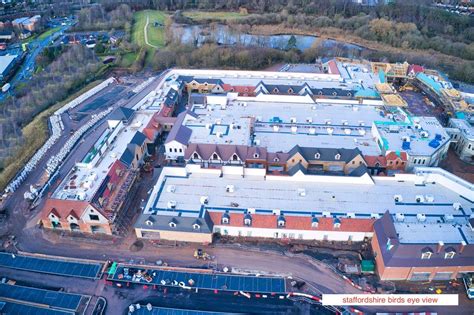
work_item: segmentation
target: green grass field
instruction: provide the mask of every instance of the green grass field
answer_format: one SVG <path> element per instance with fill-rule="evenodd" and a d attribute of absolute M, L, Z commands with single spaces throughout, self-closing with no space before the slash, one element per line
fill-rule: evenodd
<path fill-rule="evenodd" d="M 53 28 L 46 31 L 39 35 L 38 38 L 39 40 L 43 40 L 57 31 L 62 27 L 59 26 L 54 28 Z"/>
<path fill-rule="evenodd" d="M 164 47 L 165 43 L 165 35 L 164 26 L 165 20 L 167 16 L 164 12 L 160 11 L 152 10 L 146 10 L 134 13 L 134 18 L 132 30 L 132 41 L 141 47 L 145 47 L 146 46 L 153 49 L 155 46 L 160 48 Z M 144 26 L 146 25 L 147 17 L 149 17 L 149 23 L 147 28 L 148 40 L 149 44 L 153 46 L 146 45 L 145 40 Z M 161 24 L 161 26 L 154 26 L 155 21 Z"/>
<path fill-rule="evenodd" d="M 242 18 L 247 16 L 249 14 L 244 14 L 237 12 L 228 12 L 220 11 L 216 12 L 196 11 L 188 11 L 183 13 L 183 15 L 197 21 L 204 20 L 233 20 Z"/>

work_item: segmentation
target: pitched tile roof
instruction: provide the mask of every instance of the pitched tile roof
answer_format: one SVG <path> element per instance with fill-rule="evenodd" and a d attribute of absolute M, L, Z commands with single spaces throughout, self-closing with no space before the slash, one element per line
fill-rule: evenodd
<path fill-rule="evenodd" d="M 145 142 L 146 138 L 146 136 L 142 133 L 139 131 L 137 131 L 134 136 L 131 140 L 130 143 L 133 144 L 140 146 Z"/>
<path fill-rule="evenodd" d="M 130 120 L 133 116 L 135 112 L 135 110 L 129 108 L 123 107 L 119 107 L 111 113 L 108 119 L 111 120 L 113 120 L 130 121 Z"/>
<path fill-rule="evenodd" d="M 315 160 L 322 161 L 339 161 L 347 163 L 354 159 L 356 156 L 361 155 L 361 151 L 357 148 L 352 149 L 338 148 L 325 148 L 305 147 L 301 147 L 296 145 L 288 152 L 290 160 L 296 153 L 300 153 L 306 161 L 311 161 Z M 336 155 L 339 154 L 341 159 L 336 160 Z M 318 152 L 319 154 L 319 159 L 314 158 Z"/>
<path fill-rule="evenodd" d="M 187 145 L 191 136 L 192 132 L 192 130 L 184 125 L 183 124 L 185 119 L 188 115 L 192 117 L 197 118 L 196 114 L 187 110 L 185 111 L 184 111 L 178 115 L 174 125 L 169 134 L 165 142 L 166 143 L 173 142 L 171 141 L 176 141 L 184 145 Z"/>
<path fill-rule="evenodd" d="M 377 162 L 379 165 L 379 167 L 385 167 L 387 166 L 387 162 L 386 157 L 381 155 L 377 156 L 372 156 L 366 155 L 365 154 L 364 159 L 366 162 L 368 167 L 376 167 Z"/>
<path fill-rule="evenodd" d="M 318 227 L 312 227 L 313 218 L 309 216 L 296 216 L 284 215 L 285 223 L 283 229 L 292 230 L 336 231 L 347 232 L 372 232 L 375 219 L 363 219 L 339 218 L 341 224 L 339 228 L 335 228 L 333 218 L 328 218 L 322 217 L 318 218 Z M 245 227 L 244 220 L 245 213 L 236 213 L 214 212 L 215 211 L 208 213 L 214 225 L 241 227 Z M 278 220 L 279 216 L 270 214 L 251 214 L 252 223 L 251 228 L 264 228 L 273 229 L 278 228 Z M 222 224 L 222 216 L 227 215 L 229 216 L 229 224 Z"/>
<path fill-rule="evenodd" d="M 51 212 L 61 219 L 65 221 L 68 216 L 74 211 L 75 216 L 79 218 L 81 217 L 88 206 L 89 206 L 89 202 L 85 201 L 73 200 L 68 200 L 56 199 L 48 198 L 42 210 L 41 215 L 41 219 L 48 219 L 48 217 Z"/>

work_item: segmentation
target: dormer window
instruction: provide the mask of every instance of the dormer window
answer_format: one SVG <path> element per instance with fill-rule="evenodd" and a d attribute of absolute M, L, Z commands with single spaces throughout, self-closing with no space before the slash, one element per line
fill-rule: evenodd
<path fill-rule="evenodd" d="M 152 226 L 154 223 L 154 219 L 151 217 L 149 217 L 145 222 L 146 225 L 148 226 Z"/>
<path fill-rule="evenodd" d="M 341 156 L 339 153 L 335 155 L 335 160 L 340 160 Z"/>
<path fill-rule="evenodd" d="M 260 158 L 259 157 L 259 154 L 257 153 L 256 153 L 252 156 L 256 159 Z"/>
<path fill-rule="evenodd" d="M 277 157 L 276 157 L 272 160 L 275 162 L 279 162 L 279 158 Z"/>
<path fill-rule="evenodd" d="M 389 251 L 394 247 L 394 243 L 393 245 L 390 238 L 388 238 L 386 243 L 386 247 L 387 251 Z"/>
<path fill-rule="evenodd" d="M 426 252 L 422 253 L 421 259 L 430 259 L 432 254 L 431 252 Z"/>
<path fill-rule="evenodd" d="M 319 152 L 315 154 L 315 159 L 320 159 L 320 153 Z"/>
<path fill-rule="evenodd" d="M 273 93 L 277 93 L 280 91 L 276 88 L 274 88 L 273 91 Z"/>
<path fill-rule="evenodd" d="M 227 217 L 223 217 L 222 219 L 222 223 L 225 224 L 229 224 L 229 218 Z"/>
<path fill-rule="evenodd" d="M 193 229 L 196 230 L 200 229 L 200 225 L 196 223 L 194 224 L 193 225 Z"/>
<path fill-rule="evenodd" d="M 232 161 L 238 161 L 239 159 L 237 155 L 237 154 L 234 153 L 232 156 Z"/>
<path fill-rule="evenodd" d="M 453 249 L 455 248 L 450 247 L 448 249 L 447 247 L 444 258 L 447 259 L 453 259 L 456 253 L 457 252 Z"/>
<path fill-rule="evenodd" d="M 335 229 L 340 228 L 341 224 L 341 221 L 337 218 L 335 218 L 334 221 L 333 225 Z"/>
<path fill-rule="evenodd" d="M 245 214 L 244 221 L 244 225 L 249 226 L 251 225 L 251 221 L 252 221 L 251 217 L 248 213 L 246 216 Z"/>
<path fill-rule="evenodd" d="M 219 158 L 217 154 L 215 153 L 213 153 L 212 158 L 214 160 L 218 160 Z"/>
<path fill-rule="evenodd" d="M 199 159 L 199 156 L 197 152 L 194 152 L 193 155 L 193 159 Z"/>
<path fill-rule="evenodd" d="M 282 215 L 278 217 L 277 223 L 278 227 L 285 227 L 286 221 L 285 219 Z"/>
<path fill-rule="evenodd" d="M 421 259 L 430 259 L 433 253 L 433 252 L 429 247 L 425 247 L 422 251 Z"/>
<path fill-rule="evenodd" d="M 317 228 L 319 224 L 319 220 L 315 217 L 312 218 L 311 227 L 313 228 Z"/>
<path fill-rule="evenodd" d="M 169 226 L 172 228 L 176 228 L 177 224 L 176 218 L 175 220 L 174 218 L 169 222 Z"/>
<path fill-rule="evenodd" d="M 292 88 L 289 88 L 288 91 L 289 94 L 293 94 L 294 92 Z"/>

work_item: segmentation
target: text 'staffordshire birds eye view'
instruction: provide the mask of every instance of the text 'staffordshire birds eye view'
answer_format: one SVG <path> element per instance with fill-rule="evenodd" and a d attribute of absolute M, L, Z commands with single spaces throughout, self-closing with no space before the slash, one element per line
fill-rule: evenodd
<path fill-rule="evenodd" d="M 222 315 L 226 314 L 313 315 L 474 315 L 474 0 L 120 0 L 39 0 L 33 1 L 1 0 L 0 9 L 0 315 Z"/>

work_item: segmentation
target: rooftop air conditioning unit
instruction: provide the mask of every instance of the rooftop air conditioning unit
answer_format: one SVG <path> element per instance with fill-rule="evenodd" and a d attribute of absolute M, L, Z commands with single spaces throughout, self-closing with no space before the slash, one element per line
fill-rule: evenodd
<path fill-rule="evenodd" d="M 210 130 L 212 125 L 208 123 L 207 125 L 206 123 L 206 129 Z"/>
<path fill-rule="evenodd" d="M 366 133 L 367 132 L 363 129 L 359 129 L 359 134 L 361 135 L 365 135 Z"/>
<path fill-rule="evenodd" d="M 405 215 L 401 213 L 396 213 L 396 220 L 399 222 L 403 222 L 405 218 Z"/>
<path fill-rule="evenodd" d="M 331 125 L 331 120 L 326 120 L 325 123 L 327 125 Z"/>
<path fill-rule="evenodd" d="M 226 188 L 226 192 L 231 193 L 232 193 L 236 190 L 235 189 L 234 185 L 227 185 Z"/>
<path fill-rule="evenodd" d="M 314 135 L 316 133 L 316 129 L 314 128 L 310 128 L 309 130 L 309 134 Z"/>
<path fill-rule="evenodd" d="M 346 129 L 345 127 L 344 132 L 346 135 L 350 135 L 351 133 L 351 129 L 347 128 Z"/>
<path fill-rule="evenodd" d="M 174 209 L 175 209 L 177 204 L 177 202 L 173 200 L 169 201 L 167 205 L 169 207 L 167 208 Z"/>
<path fill-rule="evenodd" d="M 216 136 L 219 138 L 221 138 L 223 136 L 222 132 L 216 132 Z"/>
<path fill-rule="evenodd" d="M 420 134 L 422 138 L 428 138 L 429 137 L 429 133 L 426 131 L 422 131 Z"/>
<path fill-rule="evenodd" d="M 415 123 L 414 126 L 414 128 L 418 130 L 421 129 L 421 125 L 417 123 Z"/>
<path fill-rule="evenodd" d="M 426 215 L 421 213 L 417 214 L 417 220 L 420 222 L 425 222 L 426 220 Z"/>
<path fill-rule="evenodd" d="M 347 120 L 343 120 L 342 122 L 342 126 L 343 124 L 344 126 L 348 125 L 348 124 Z"/>
<path fill-rule="evenodd" d="M 334 128 L 327 128 L 327 133 L 330 135 L 332 135 L 334 131 Z"/>
<path fill-rule="evenodd" d="M 460 210 L 461 208 L 461 204 L 457 202 L 455 203 L 453 203 L 453 208 L 456 210 Z"/>
<path fill-rule="evenodd" d="M 273 131 L 276 132 L 280 131 L 279 130 L 279 126 L 275 125 L 273 127 Z"/>
<path fill-rule="evenodd" d="M 173 185 L 169 185 L 168 187 L 167 185 L 167 192 L 172 193 L 174 193 L 176 189 L 177 188 Z"/>
<path fill-rule="evenodd" d="M 423 195 L 416 195 L 415 199 L 417 203 L 421 203 L 425 202 L 425 199 Z"/>
<path fill-rule="evenodd" d="M 297 133 L 297 129 L 299 129 L 295 126 L 292 126 L 291 129 L 292 134 L 293 133 Z"/>
<path fill-rule="evenodd" d="M 209 201 L 209 197 L 207 196 L 201 196 L 200 199 L 200 203 L 203 205 L 207 205 Z"/>
<path fill-rule="evenodd" d="M 298 120 L 294 117 L 291 117 L 290 120 L 291 123 L 296 123 L 297 121 Z"/>
<path fill-rule="evenodd" d="M 402 202 L 403 200 L 402 195 L 394 195 L 394 201 L 397 202 Z"/>
<path fill-rule="evenodd" d="M 454 220 L 454 216 L 450 214 L 446 214 L 445 216 L 444 214 L 444 220 L 447 222 L 452 222 Z"/>

